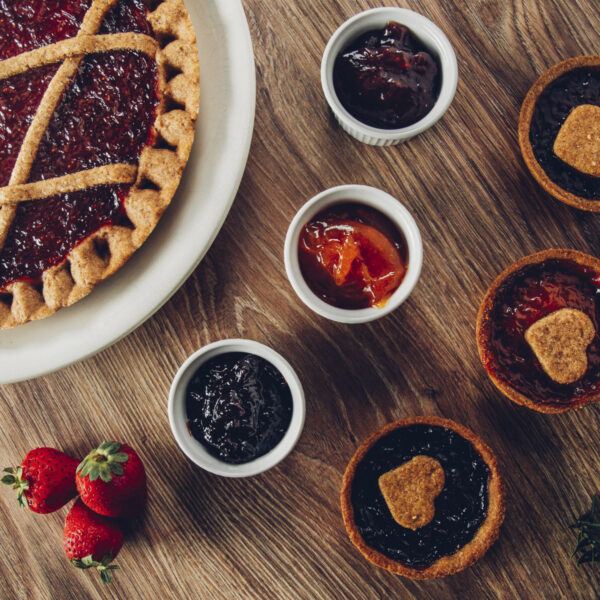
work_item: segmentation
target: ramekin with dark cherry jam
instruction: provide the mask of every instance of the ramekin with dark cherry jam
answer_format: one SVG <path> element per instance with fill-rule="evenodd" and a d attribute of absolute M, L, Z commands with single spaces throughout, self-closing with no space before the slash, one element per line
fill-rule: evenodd
<path fill-rule="evenodd" d="M 482 363 L 493 382 L 506 396 L 515 402 L 543 413 L 559 413 L 577 409 L 600 398 L 600 337 L 598 330 L 600 319 L 600 260 L 575 250 L 551 249 L 522 258 L 503 271 L 491 285 L 480 307 L 477 324 L 477 342 Z M 580 345 L 576 359 L 583 359 L 585 366 L 579 378 L 569 383 L 559 383 L 547 366 L 541 355 L 537 354 L 526 338 L 527 331 L 538 322 L 565 309 L 580 315 L 593 326 L 593 337 Z M 563 350 L 561 339 L 566 340 L 565 346 L 573 343 L 577 349 L 579 331 L 576 327 L 570 331 L 557 332 L 546 327 L 548 337 L 546 349 L 558 363 L 574 359 Z"/>
<path fill-rule="evenodd" d="M 395 22 L 390 22 L 382 29 L 368 31 L 355 40 L 338 55 L 334 63 L 333 79 L 335 91 L 341 103 L 349 113 L 364 124 L 382 129 L 396 129 L 406 127 L 419 121 L 430 112 L 437 100 L 440 92 L 441 70 L 438 58 L 427 49 L 406 26 Z"/>
<path fill-rule="evenodd" d="M 406 239 L 396 225 L 384 214 L 363 204 L 344 202 L 327 208 L 312 218 L 301 230 L 298 245 L 298 255 L 301 274 L 314 294 L 330 305 L 344 309 L 359 309 L 384 306 L 403 281 L 408 267 L 408 252 Z"/>
<path fill-rule="evenodd" d="M 186 409 L 189 431 L 212 455 L 229 464 L 244 464 L 263 456 L 271 450 L 282 440 L 290 425 L 293 409 L 292 393 L 289 386 L 278 369 L 267 360 L 257 355 L 237 352 L 216 355 L 200 366 L 190 381 L 186 393 Z"/>

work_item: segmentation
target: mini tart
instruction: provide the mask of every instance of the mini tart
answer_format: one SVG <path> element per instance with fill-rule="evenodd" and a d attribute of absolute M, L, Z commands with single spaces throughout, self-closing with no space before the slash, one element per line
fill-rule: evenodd
<path fill-rule="evenodd" d="M 402 419 L 388 424 L 363 442 L 350 461 L 344 475 L 341 494 L 342 513 L 347 532 L 352 542 L 370 562 L 393 573 L 414 579 L 432 579 L 454 574 L 472 565 L 484 555 L 498 537 L 505 512 L 505 491 L 497 460 L 491 449 L 469 429 L 451 420 L 430 416 L 420 416 Z M 435 498 L 434 521 L 415 530 L 400 526 L 394 519 L 380 489 L 376 489 L 376 478 L 411 461 L 411 451 L 400 447 L 402 438 L 419 441 L 430 449 L 418 449 L 413 456 L 437 458 L 443 467 L 447 459 L 449 465 L 462 453 L 463 464 L 479 470 L 479 494 L 475 495 L 466 511 L 472 516 L 477 510 L 479 519 L 466 523 L 462 532 L 439 533 L 449 514 L 464 514 L 465 504 L 457 504 L 447 507 L 456 498 L 463 498 L 462 494 L 454 494 L 457 476 L 461 483 L 461 473 L 445 471 L 445 487 Z M 409 542 L 420 535 L 436 537 L 454 545 L 452 551 L 438 557 L 427 565 L 416 566 L 406 563 L 425 562 L 420 559 L 401 560 L 390 557 L 382 546 L 377 547 L 377 541 L 365 541 L 375 529 L 371 527 L 364 528 L 363 513 L 368 515 L 370 525 L 376 517 L 382 528 L 378 539 L 389 546 L 395 534 Z M 454 450 L 445 456 L 443 450 L 435 451 L 435 443 L 427 445 L 432 436 L 440 436 Z M 372 503 L 368 507 L 361 504 L 363 496 L 372 498 Z M 457 542 L 456 534 L 465 537 Z"/>
<path fill-rule="evenodd" d="M 600 337 L 598 331 L 600 312 L 600 299 L 597 295 L 600 288 L 600 260 L 575 250 L 550 249 L 521 258 L 505 269 L 491 284 L 481 304 L 477 318 L 476 337 L 481 360 L 489 376 L 497 388 L 513 402 L 543 413 L 560 413 L 577 409 L 600 399 Z M 568 308 L 583 312 L 591 319 L 596 332 L 586 351 L 587 369 L 580 379 L 570 384 L 559 384 L 546 373 L 525 338 L 525 332 L 537 321 L 564 308 Z"/>
<path fill-rule="evenodd" d="M 557 157 L 552 148 L 560 128 L 574 108 L 588 104 L 600 107 L 600 94 L 597 86 L 585 86 L 595 90 L 593 94 L 587 92 L 579 97 L 561 101 L 560 106 L 551 111 L 556 124 L 555 128 L 536 126 L 540 104 L 545 102 L 553 83 L 563 76 L 568 78 L 570 74 L 574 75 L 573 84 L 576 85 L 577 73 L 591 73 L 594 80 L 600 82 L 600 55 L 575 57 L 558 63 L 542 74 L 529 91 L 522 105 L 519 120 L 518 130 L 520 147 L 526 165 L 539 184 L 550 194 L 562 202 L 580 209 L 600 213 L 600 177 L 592 177 L 580 172 Z M 561 172 L 564 177 L 574 179 L 578 182 L 570 191 L 557 181 L 557 177 L 552 178 L 549 174 L 550 170 Z M 549 138 L 539 144 L 545 151 L 534 149 L 532 138 L 537 135 L 536 131 L 544 131 L 539 137 Z M 588 186 L 598 193 L 583 193 Z M 540 164 L 540 158 L 546 165 Z M 575 188 L 582 190 L 576 193 Z"/>
<path fill-rule="evenodd" d="M 0 141 L 0 328 L 8 328 L 45 317 L 85 297 L 101 282 L 117 271 L 146 240 L 174 196 L 191 150 L 199 106 L 199 63 L 194 30 L 183 0 L 28 0 L 28 11 L 13 2 L 0 5 Z"/>

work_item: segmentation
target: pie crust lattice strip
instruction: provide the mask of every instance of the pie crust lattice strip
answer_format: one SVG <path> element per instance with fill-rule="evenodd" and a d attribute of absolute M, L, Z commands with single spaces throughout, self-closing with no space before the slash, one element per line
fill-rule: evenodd
<path fill-rule="evenodd" d="M 90 235 L 72 249 L 61 263 L 43 271 L 41 283 L 17 279 L 0 290 L 0 328 L 7 328 L 45 317 L 87 295 L 96 285 L 119 269 L 151 233 L 176 191 L 191 150 L 199 104 L 199 64 L 194 30 L 183 0 L 161 0 L 146 17 L 156 37 L 138 33 L 97 34 L 103 20 L 119 0 L 93 0 L 76 36 L 8 58 L 0 62 L 0 81 L 42 66 L 61 63 L 45 92 L 25 136 L 7 186 L 0 188 L 0 252 L 4 244 L 19 203 L 33 202 L 59 194 L 77 191 L 108 184 L 125 184 L 132 186 L 122 204 L 129 225 L 105 225 Z M 152 128 L 154 141 L 143 148 L 137 165 L 116 163 L 33 182 L 27 183 L 40 144 L 57 107 L 77 72 L 83 58 L 90 54 L 116 50 L 131 50 L 145 54 L 156 62 L 158 79 L 156 118 Z"/>

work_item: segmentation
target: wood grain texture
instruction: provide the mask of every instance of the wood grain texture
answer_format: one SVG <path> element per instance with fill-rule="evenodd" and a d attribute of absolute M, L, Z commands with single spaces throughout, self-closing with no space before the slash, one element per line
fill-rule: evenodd
<path fill-rule="evenodd" d="M 8 489 L 0 491 L 0 597 L 10 599 L 161 598 L 294 599 L 464 598 L 483 599 L 597 599 L 600 568 L 576 568 L 569 558 L 574 536 L 567 526 L 573 513 L 587 509 L 591 494 L 600 491 L 600 406 L 550 418 L 516 406 L 498 394 L 479 363 L 474 334 L 477 308 L 489 283 L 500 270 L 523 255 L 550 247 L 570 247 L 600 256 L 600 217 L 571 209 L 550 198 L 536 185 L 521 161 L 516 137 L 519 107 L 530 85 L 543 70 L 566 57 L 597 52 L 600 11 L 595 0 L 411 0 L 397 3 L 429 16 L 447 33 L 457 52 L 460 76 L 456 99 L 439 125 L 404 145 L 387 149 L 367 147 L 349 138 L 334 123 L 321 92 L 318 66 L 326 42 L 340 22 L 361 10 L 379 5 L 373 0 L 244 0 L 255 48 L 258 85 L 256 128 L 247 171 L 229 218 L 205 260 L 171 301 L 133 334 L 97 356 L 53 375 L 0 388 L 1 463 L 15 464 L 35 445 L 53 445 L 80 456 L 104 439 L 128 440 L 143 455 L 150 479 L 150 503 L 146 516 L 128 535 L 112 586 L 103 588 L 94 575 L 75 571 L 63 557 L 60 539 L 66 509 L 46 517 L 18 509 Z M 414 583 L 373 567 L 351 546 L 342 524 L 338 495 L 344 468 L 360 441 L 393 418 L 429 413 L 455 419 L 479 433 L 497 453 L 508 484 L 508 512 L 499 541 L 475 567 L 443 580 Z M 344 183 L 363 183 L 383 188 L 407 205 L 422 229 L 425 257 L 422 278 L 409 300 L 391 316 L 369 325 L 347 326 L 331 323 L 306 311 L 286 280 L 281 251 L 287 226 L 298 208 L 321 189 Z M 217 478 L 190 465 L 170 435 L 166 411 L 169 384 L 179 364 L 194 350 L 210 341 L 237 336 L 255 339 L 274 347 L 290 360 L 305 385 L 308 421 L 298 447 L 281 465 L 265 474 L 243 481 Z"/>

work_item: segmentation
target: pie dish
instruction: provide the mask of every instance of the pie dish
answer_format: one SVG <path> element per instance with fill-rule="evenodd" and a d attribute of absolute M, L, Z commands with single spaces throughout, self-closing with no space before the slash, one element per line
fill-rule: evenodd
<path fill-rule="evenodd" d="M 498 389 L 514 402 L 544 413 L 559 413 L 579 408 L 600 398 L 600 338 L 598 331 L 600 308 L 600 260 L 575 250 L 551 249 L 522 258 L 507 268 L 494 280 L 484 298 L 479 311 L 477 323 L 477 341 L 481 360 L 488 374 Z"/>
<path fill-rule="evenodd" d="M 164 0 L 152 3 L 136 0 L 60 0 L 50 3 L 29 0 L 31 11 L 5 7 L 0 10 L 0 72 L 0 114 L 7 125 L 0 134 L 0 288 L 0 327 L 5 328 L 48 316 L 60 308 L 75 303 L 121 267 L 150 234 L 173 196 L 191 150 L 199 101 L 198 60 L 194 30 L 182 0 Z"/>
<path fill-rule="evenodd" d="M 526 165 L 540 185 L 555 198 L 579 209 L 600 212 L 600 92 L 600 55 L 570 58 L 553 66 L 538 79 L 529 91 L 523 103 L 519 120 L 519 142 Z"/>
<path fill-rule="evenodd" d="M 505 492 L 496 457 L 488 446 L 469 429 L 453 421 L 437 417 L 422 416 L 402 419 L 388 424 L 366 440 L 356 451 L 344 474 L 341 497 L 343 519 L 351 540 L 369 561 L 396 574 L 415 579 L 431 579 L 453 574 L 470 566 L 481 558 L 498 537 L 505 511 Z"/>

